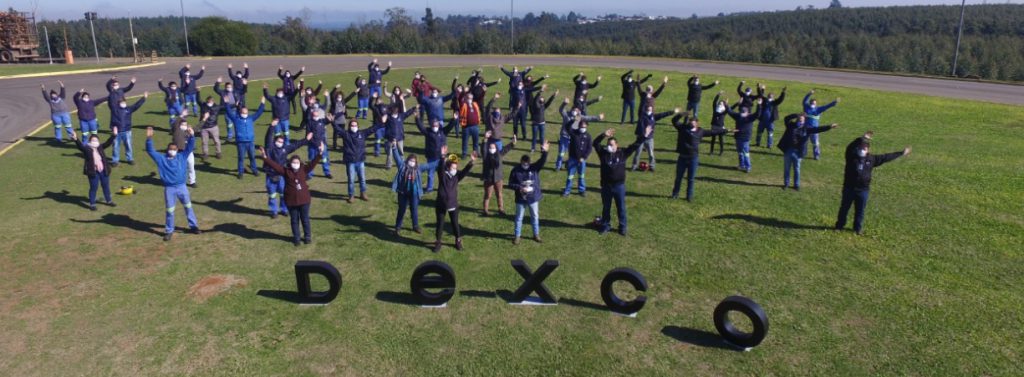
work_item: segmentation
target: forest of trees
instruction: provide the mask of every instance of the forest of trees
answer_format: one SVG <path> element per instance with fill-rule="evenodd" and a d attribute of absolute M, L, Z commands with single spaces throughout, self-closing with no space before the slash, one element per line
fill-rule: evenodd
<path fill-rule="evenodd" d="M 950 75 L 960 10 L 959 6 L 927 6 L 868 8 L 844 8 L 835 1 L 829 8 L 778 12 L 748 13 L 701 18 L 603 22 L 578 25 L 579 14 L 530 13 L 516 19 L 515 52 L 522 54 L 581 54 L 668 57 L 838 68 L 936 75 Z M 508 21 L 485 25 L 481 23 L 492 18 L 477 16 L 451 16 L 436 19 L 428 9 L 424 18 L 414 20 L 403 8 L 390 8 L 385 19 L 338 30 L 321 30 L 308 27 L 303 18 L 287 17 L 278 24 L 250 24 L 213 17 L 189 19 L 191 53 L 201 55 L 326 54 L 371 53 L 504 54 L 512 53 Z M 1024 82 L 1024 4 L 968 5 L 957 75 Z M 186 53 L 180 18 L 173 17 L 135 18 L 134 26 L 140 53 L 154 51 L 163 56 L 179 56 Z M 48 27 L 55 55 L 64 47 L 63 28 L 67 30 L 69 46 L 79 58 L 93 55 L 88 22 L 77 20 L 38 23 Z M 101 55 L 131 56 L 127 19 L 99 19 L 95 26 Z"/>

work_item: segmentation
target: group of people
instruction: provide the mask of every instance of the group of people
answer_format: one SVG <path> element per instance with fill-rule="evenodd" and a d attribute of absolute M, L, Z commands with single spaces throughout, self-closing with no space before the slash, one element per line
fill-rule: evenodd
<path fill-rule="evenodd" d="M 347 175 L 347 201 L 368 200 L 365 174 L 368 140 L 374 138 L 374 155 L 385 154 L 386 168 L 397 167 L 391 186 L 398 203 L 394 232 L 400 233 L 406 212 L 410 213 L 413 232 L 421 233 L 418 206 L 424 194 L 437 191 L 435 203 L 436 225 L 434 251 L 441 251 L 445 218 L 450 223 L 457 250 L 464 248 L 459 218 L 459 184 L 479 162 L 484 186 L 483 215 L 489 217 L 491 199 L 496 197 L 498 214 L 505 214 L 503 190 L 514 191 L 514 244 L 521 243 L 523 218 L 530 212 L 533 241 L 540 242 L 539 204 L 542 199 L 540 173 L 547 162 L 550 142 L 545 138 L 546 114 L 560 91 L 546 97 L 548 74 L 535 79 L 527 69 L 499 67 L 508 80 L 507 108 L 496 103 L 503 94 L 488 95 L 488 89 L 504 79 L 488 82 L 478 69 L 462 84 L 456 75 L 446 95 L 418 71 L 408 89 L 396 85 L 389 92 L 384 77 L 391 71 L 391 61 L 383 68 L 376 58 L 368 64 L 366 77 L 359 76 L 347 95 L 339 84 L 329 91 L 308 86 L 302 77 L 305 66 L 294 73 L 279 66 L 280 86 L 271 92 L 267 83 L 254 112 L 247 107 L 249 67 L 237 72 L 228 64 L 229 82 L 218 76 L 212 90 L 218 95 L 201 98 L 199 82 L 206 67 L 193 74 L 190 64 L 179 70 L 179 83 L 158 81 L 168 113 L 172 141 L 161 154 L 152 146 L 153 127 L 147 128 L 146 150 L 156 165 L 165 193 L 165 241 L 174 234 L 174 213 L 179 202 L 185 209 L 190 231 L 200 233 L 188 190 L 195 185 L 196 127 L 202 136 L 202 160 L 207 160 L 211 141 L 217 158 L 222 157 L 218 120 L 223 114 L 229 142 L 237 146 L 237 176 L 264 174 L 270 217 L 290 216 L 293 243 L 311 243 L 309 185 L 319 164 L 325 177 L 332 180 L 330 150 L 340 150 Z M 838 124 L 822 125 L 819 118 L 840 99 L 819 107 L 812 91 L 804 97 L 802 111 L 782 118 L 786 130 L 776 145 L 773 131 L 787 92 L 784 87 L 777 98 L 760 83 L 753 89 L 741 82 L 737 88 L 738 101 L 732 104 L 719 92 L 712 104 L 711 128 L 703 129 L 697 116 L 704 91 L 719 84 L 718 80 L 705 86 L 697 75 L 689 78 L 685 112 L 678 108 L 656 113 L 656 100 L 669 82 L 666 76 L 657 90 L 631 70 L 622 75 L 622 124 L 628 115 L 635 128 L 627 144 L 620 144 L 612 128 L 591 137 L 588 125 L 605 119 L 604 114 L 588 114 L 588 108 L 603 97 L 590 98 L 602 77 L 590 82 L 583 72 L 573 77 L 573 96 L 564 98 L 557 111 L 561 118 L 554 170 L 567 169 L 563 196 L 570 196 L 574 184 L 579 195 L 586 196 L 586 169 L 590 155 L 596 154 L 600 169 L 602 211 L 597 230 L 602 234 L 612 231 L 611 206 L 616 206 L 618 233 L 627 235 L 626 194 L 627 161 L 632 157 L 631 170 L 655 171 L 654 140 L 658 122 L 670 116 L 676 132 L 676 175 L 670 198 L 679 198 L 683 177 L 687 179 L 685 199 L 692 202 L 701 141 L 710 136 L 712 154 L 717 139 L 721 155 L 724 135 L 733 134 L 740 171 L 750 172 L 750 141 L 757 121 L 756 144 L 767 133 L 766 147 L 777 146 L 784 155 L 783 189 L 800 189 L 800 164 L 811 142 L 816 160 L 821 155 L 817 134 L 837 128 Z M 59 91 L 42 88 L 44 97 L 49 103 L 57 141 L 65 135 L 75 140 L 85 159 L 84 174 L 90 179 L 89 206 L 95 211 L 96 191 L 102 186 L 107 205 L 114 206 L 108 185 L 111 170 L 118 166 L 123 145 L 127 164 L 134 164 L 131 136 L 133 116 L 148 99 L 148 92 L 130 106 L 126 95 L 137 83 L 134 78 L 123 88 L 116 76 L 108 80 L 106 97 L 94 97 L 83 89 L 74 95 L 82 138 L 72 129 L 63 82 Z M 854 230 L 861 233 L 872 169 L 911 151 L 872 155 L 870 131 L 847 146 L 843 193 L 836 229 L 844 228 L 849 207 L 855 208 Z M 424 158 L 404 152 L 405 122 L 410 116 L 424 140 Z M 110 111 L 111 138 L 100 144 L 95 108 L 106 101 Z M 524 154 L 506 177 L 503 160 L 519 140 L 530 141 L 530 154 Z M 257 125 L 269 101 L 271 107 L 262 146 L 255 146 Z M 301 109 L 301 139 L 291 140 L 291 116 Z M 462 138 L 461 154 L 450 153 L 447 140 L 453 131 Z M 504 125 L 511 118 L 512 138 L 505 138 Z M 305 163 L 296 152 L 304 146 L 307 150 Z M 349 115 L 349 103 L 355 97 L 355 114 Z M 734 120 L 735 128 L 726 128 L 726 116 Z M 648 163 L 639 162 L 643 150 L 648 152 Z M 328 145 L 328 128 L 333 132 L 333 144 Z M 263 159 L 262 170 L 256 166 L 257 155 Z M 359 126 L 370 115 L 369 127 Z M 105 150 L 115 148 L 109 161 Z M 540 157 L 532 159 L 539 145 Z"/>

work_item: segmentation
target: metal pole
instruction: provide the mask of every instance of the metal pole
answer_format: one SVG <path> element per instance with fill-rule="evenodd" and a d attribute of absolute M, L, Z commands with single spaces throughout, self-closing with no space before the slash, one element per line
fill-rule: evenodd
<path fill-rule="evenodd" d="M 96 62 L 99 63 L 100 59 L 98 53 L 98 46 L 96 40 L 93 22 L 94 17 L 95 19 L 95 14 L 93 13 L 92 17 L 89 18 L 92 37 L 94 45 L 94 51 Z"/>
<path fill-rule="evenodd" d="M 45 25 L 44 27 L 44 34 L 46 41 L 47 48 L 49 60 L 49 64 L 53 64 L 53 60 L 52 53 L 49 40 L 47 27 Z"/>
<path fill-rule="evenodd" d="M 510 0 L 511 5 L 510 6 L 510 11 L 511 33 L 511 51 L 513 55 L 515 55 L 514 22 L 514 0 Z"/>
<path fill-rule="evenodd" d="M 952 76 L 957 76 L 957 71 L 959 52 L 961 41 L 962 34 L 966 0 L 962 1 L 961 13 L 959 23 L 957 39 L 953 65 L 952 72 Z"/>
<path fill-rule="evenodd" d="M 134 36 L 132 20 L 130 13 L 128 18 L 130 31 L 131 42 L 133 50 L 133 63 L 139 62 L 138 61 L 138 57 L 136 47 L 136 39 Z"/>
<path fill-rule="evenodd" d="M 191 56 L 190 51 L 188 39 L 187 25 L 185 17 L 184 9 L 183 0 L 180 0 L 181 12 L 185 39 L 186 55 L 187 56 Z"/>

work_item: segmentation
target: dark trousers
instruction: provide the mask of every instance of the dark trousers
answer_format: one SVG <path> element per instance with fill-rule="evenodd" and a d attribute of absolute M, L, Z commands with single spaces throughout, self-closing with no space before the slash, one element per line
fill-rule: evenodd
<path fill-rule="evenodd" d="M 724 134 L 722 135 L 713 135 L 711 138 L 711 148 L 709 152 L 709 154 L 713 154 L 715 144 L 716 140 L 716 138 L 719 145 L 719 156 L 720 154 L 721 156 L 724 151 L 724 140 L 725 136 Z"/>
<path fill-rule="evenodd" d="M 869 190 L 859 190 L 852 188 L 843 188 L 841 203 L 837 221 L 835 227 L 839 229 L 845 228 L 848 213 L 852 204 L 854 207 L 854 231 L 859 232 L 862 230 L 865 209 L 869 196 Z"/>
<path fill-rule="evenodd" d="M 627 113 L 630 119 L 630 124 L 635 122 L 634 114 L 635 116 L 635 100 L 623 100 L 622 111 L 620 119 L 620 123 L 624 123 Z"/>
<path fill-rule="evenodd" d="M 695 179 L 695 175 L 699 164 L 699 160 L 697 156 L 687 157 L 681 156 L 677 159 L 675 180 L 672 195 L 673 197 L 677 197 L 681 188 L 681 182 L 684 174 L 688 171 L 686 196 L 687 200 L 691 200 L 693 196 L 693 188 Z"/>
<path fill-rule="evenodd" d="M 698 116 L 699 111 L 700 101 L 688 101 L 686 107 L 686 111 L 690 113 L 692 118 L 697 118 Z"/>
<path fill-rule="evenodd" d="M 436 220 L 436 240 L 440 241 L 442 239 L 444 220 L 445 213 L 447 213 L 450 219 L 455 237 L 458 239 L 462 237 L 461 229 L 459 223 L 458 217 L 459 211 L 457 208 L 451 211 L 444 208 L 435 208 Z"/>
<path fill-rule="evenodd" d="M 304 237 L 301 239 L 308 242 L 311 241 L 310 212 L 310 205 L 309 203 L 299 206 L 288 206 L 293 239 L 294 242 L 300 242 L 299 229 L 300 220 L 301 222 Z"/>
<path fill-rule="evenodd" d="M 398 209 L 395 228 L 397 230 L 402 228 L 403 219 L 407 209 L 411 212 L 411 217 L 414 230 L 415 229 L 419 228 L 418 217 L 419 196 L 414 193 L 398 193 Z"/>
<path fill-rule="evenodd" d="M 91 176 L 88 176 L 90 185 L 89 192 L 89 199 L 90 205 L 95 205 L 96 201 L 96 194 L 99 186 L 102 186 L 104 197 L 107 203 L 113 202 L 112 201 L 109 185 L 109 175 L 98 173 Z"/>
<path fill-rule="evenodd" d="M 626 209 L 625 204 L 625 186 L 624 182 L 613 184 L 602 184 L 601 190 L 602 202 L 602 215 L 601 219 L 602 225 L 602 230 L 606 230 L 610 229 L 610 214 L 612 202 L 614 201 L 618 214 L 618 219 L 620 231 L 625 232 L 627 225 Z"/>
<path fill-rule="evenodd" d="M 524 141 L 528 139 L 526 122 L 527 118 L 527 112 L 525 108 L 521 108 L 517 111 L 512 111 L 511 115 L 513 126 L 513 134 L 520 138 L 520 139 Z"/>

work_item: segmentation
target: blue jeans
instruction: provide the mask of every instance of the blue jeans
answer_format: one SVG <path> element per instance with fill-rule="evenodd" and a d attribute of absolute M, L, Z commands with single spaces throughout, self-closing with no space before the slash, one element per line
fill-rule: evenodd
<path fill-rule="evenodd" d="M 571 191 L 573 179 L 574 179 L 578 173 L 578 189 L 581 194 L 586 192 L 585 174 L 586 166 L 586 161 L 580 161 L 577 159 L 569 159 L 567 162 L 567 178 L 565 187 L 563 193 L 564 195 L 568 195 Z"/>
<path fill-rule="evenodd" d="M 396 230 L 401 229 L 404 218 L 407 208 L 411 213 L 411 217 L 414 230 L 415 229 L 419 228 L 418 216 L 419 196 L 414 193 L 405 194 L 401 193 L 398 193 L 398 210 L 395 225 Z"/>
<path fill-rule="evenodd" d="M 376 93 L 381 100 L 383 100 L 383 98 L 381 98 L 382 94 L 382 89 L 381 84 L 370 84 L 369 88 L 370 94 L 370 98 L 372 98 L 374 93 Z"/>
<path fill-rule="evenodd" d="M 790 172 L 792 171 L 794 179 L 794 183 L 793 187 L 799 188 L 800 184 L 801 159 L 800 149 L 794 148 L 789 148 L 784 153 L 784 186 L 789 186 L 790 178 Z"/>
<path fill-rule="evenodd" d="M 672 194 L 673 197 L 677 197 L 681 188 L 681 182 L 684 174 L 688 173 L 687 177 L 686 200 L 692 200 L 695 177 L 699 164 L 699 160 L 696 155 L 691 157 L 678 156 L 676 167 L 676 174 Z"/>
<path fill-rule="evenodd" d="M 630 123 L 635 123 L 635 100 L 623 100 L 622 112 L 621 114 L 620 123 L 624 123 L 627 113 L 630 119 Z"/>
<path fill-rule="evenodd" d="M 654 141 L 652 136 L 643 140 L 640 146 L 636 151 L 633 157 L 633 161 L 632 168 L 635 170 L 638 166 L 641 152 L 646 149 L 648 153 L 649 166 L 653 169 L 656 164 L 654 153 Z"/>
<path fill-rule="evenodd" d="M 119 131 L 115 139 L 113 147 L 112 160 L 113 163 L 118 163 L 120 160 L 120 146 L 124 144 L 126 152 L 126 161 L 131 162 L 133 161 L 133 149 L 131 140 L 132 130 L 126 131 Z"/>
<path fill-rule="evenodd" d="M 191 108 L 192 113 L 195 115 L 199 115 L 198 107 L 198 103 L 197 99 L 198 93 L 192 94 L 184 94 L 184 102 L 185 108 Z"/>
<path fill-rule="evenodd" d="M 322 153 L 321 160 L 319 163 L 325 176 L 331 175 L 330 164 L 329 152 L 329 148 L 324 148 L 324 150 Z M 315 148 L 311 143 L 307 148 L 307 159 L 310 163 L 317 156 L 319 149 L 320 143 L 314 143 L 316 144 Z M 311 179 L 313 176 L 313 171 L 310 171 L 308 175 L 307 174 L 307 179 Z"/>
<path fill-rule="evenodd" d="M 357 111 L 355 117 L 358 118 L 366 119 L 369 103 L 369 97 L 364 98 L 360 96 L 357 100 L 358 106 Z"/>
<path fill-rule="evenodd" d="M 864 213 L 869 196 L 869 190 L 858 190 L 851 188 L 843 188 L 841 203 L 837 221 L 834 228 L 840 229 L 844 228 L 846 223 L 849 210 L 852 204 L 854 207 L 855 213 L 854 218 L 854 231 L 861 232 L 863 228 Z"/>
<path fill-rule="evenodd" d="M 815 159 L 819 158 L 821 154 L 819 140 L 819 133 L 814 133 L 810 135 L 809 140 L 813 147 L 813 155 Z M 812 128 L 817 128 L 819 123 L 815 122 L 808 122 L 807 127 Z"/>
<path fill-rule="evenodd" d="M 72 130 L 72 125 L 71 120 L 70 113 L 64 112 L 66 113 L 51 114 L 51 120 L 52 120 L 55 132 L 55 137 L 57 141 L 62 141 L 62 131 L 70 138 Z"/>
<path fill-rule="evenodd" d="M 691 119 L 696 119 L 699 115 L 699 109 L 700 101 L 687 101 L 686 110 L 688 113 L 689 111 L 691 115 Z"/>
<path fill-rule="evenodd" d="M 750 153 L 750 140 L 746 140 L 736 139 L 736 149 L 738 154 L 739 164 L 739 168 L 742 170 L 751 170 Z"/>
<path fill-rule="evenodd" d="M 432 191 L 436 175 L 436 171 L 440 160 L 428 161 L 423 166 L 422 168 L 427 175 L 427 183 L 426 187 L 424 191 L 428 192 Z"/>
<path fill-rule="evenodd" d="M 290 119 L 279 119 L 279 122 L 277 126 L 274 130 L 274 137 L 283 136 L 285 145 L 290 145 Z"/>
<path fill-rule="evenodd" d="M 385 131 L 383 127 L 378 129 L 375 132 L 375 137 L 374 152 L 375 156 L 379 156 L 381 144 L 383 140 L 385 135 Z"/>
<path fill-rule="evenodd" d="M 175 119 L 181 115 L 183 111 L 183 107 L 181 103 L 176 103 L 167 105 L 167 109 L 169 116 L 169 125 L 173 126 Z"/>
<path fill-rule="evenodd" d="M 532 124 L 532 130 L 531 151 L 535 150 L 538 143 L 542 144 L 545 139 L 545 131 L 546 123 L 542 123 L 538 124 Z"/>
<path fill-rule="evenodd" d="M 756 137 L 756 144 L 760 145 L 763 132 L 767 131 L 767 146 L 770 147 L 773 145 L 774 124 L 775 123 L 771 122 L 759 121 Z"/>
<path fill-rule="evenodd" d="M 618 214 L 618 220 L 620 231 L 625 232 L 627 228 L 627 212 L 625 204 L 625 184 L 622 182 L 614 184 L 602 184 L 601 192 L 602 200 L 602 205 L 601 230 L 606 231 L 610 229 L 610 214 L 612 202 L 614 201 Z"/>
<path fill-rule="evenodd" d="M 250 164 L 250 167 L 254 173 L 257 171 L 255 156 L 254 146 L 253 142 L 242 142 L 240 141 L 236 143 L 237 153 L 238 151 L 237 164 L 238 174 L 244 174 L 245 163 L 246 153 Z"/>
<path fill-rule="evenodd" d="M 83 140 L 88 140 L 88 137 L 93 134 L 98 134 L 98 123 L 97 119 L 87 120 L 80 120 L 80 128 Z"/>
<path fill-rule="evenodd" d="M 285 186 L 285 178 L 282 176 L 278 176 L 276 182 L 274 182 L 273 178 L 268 174 L 266 178 L 266 187 L 268 194 L 268 206 L 271 214 L 286 213 L 285 206 L 283 202 L 283 198 Z"/>
<path fill-rule="evenodd" d="M 309 211 L 310 209 L 310 203 L 298 206 L 289 206 L 288 208 L 290 219 L 291 228 L 293 236 L 293 242 L 300 242 L 299 231 L 299 227 L 300 221 L 302 226 L 304 234 L 304 238 L 307 242 L 311 240 L 310 215 Z"/>
<path fill-rule="evenodd" d="M 529 204 L 519 203 L 517 201 L 516 206 L 515 218 L 514 235 L 518 239 L 521 235 L 521 231 L 523 219 L 526 208 L 529 208 L 530 212 L 533 233 L 535 237 L 539 236 L 540 229 L 539 216 L 539 202 L 534 202 Z"/>
<path fill-rule="evenodd" d="M 346 163 L 347 177 L 347 184 L 348 194 L 351 198 L 354 194 L 354 185 L 356 178 L 358 178 L 360 191 L 361 194 L 366 192 L 365 167 L 365 162 L 350 162 Z"/>
<path fill-rule="evenodd" d="M 470 137 L 473 141 L 473 151 L 478 152 L 479 142 L 479 138 L 480 134 L 478 125 L 469 125 L 463 129 L 462 140 L 462 159 L 466 158 L 468 155 L 467 148 L 467 144 Z"/>
<path fill-rule="evenodd" d="M 172 186 L 165 186 L 164 189 L 166 214 L 165 225 L 165 233 L 174 233 L 175 204 L 179 202 L 182 203 L 185 209 L 187 219 L 190 229 L 195 229 L 199 227 L 193 210 L 189 192 L 187 187 L 183 184 Z"/>
<path fill-rule="evenodd" d="M 568 148 L 571 141 L 570 137 L 562 136 L 560 134 L 558 145 L 558 155 L 555 162 L 555 169 L 557 170 L 561 168 L 563 163 L 563 159 L 565 159 Z"/>
<path fill-rule="evenodd" d="M 233 141 L 235 137 L 234 129 L 234 125 L 230 117 L 226 115 L 228 110 L 225 108 L 225 114 L 224 118 L 226 126 L 226 137 L 229 142 Z M 233 106 L 231 111 L 236 111 L 238 110 L 233 108 Z M 231 105 L 224 105 L 229 106 Z"/>
<path fill-rule="evenodd" d="M 92 176 L 88 176 L 90 185 L 89 192 L 89 197 L 90 205 L 95 205 L 96 199 L 96 194 L 99 186 L 102 186 L 104 197 L 107 203 L 113 202 L 112 201 L 109 185 L 109 175 L 98 173 Z"/>

